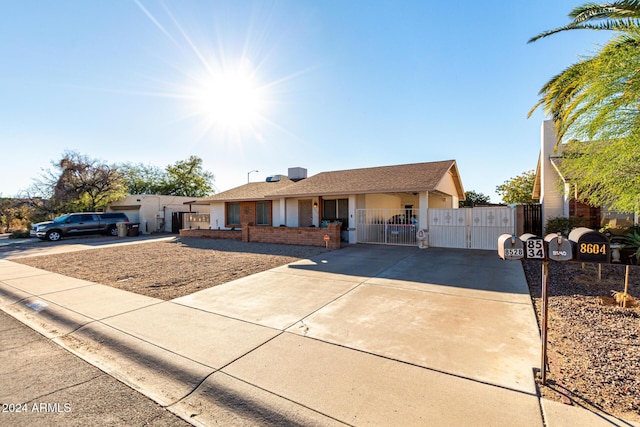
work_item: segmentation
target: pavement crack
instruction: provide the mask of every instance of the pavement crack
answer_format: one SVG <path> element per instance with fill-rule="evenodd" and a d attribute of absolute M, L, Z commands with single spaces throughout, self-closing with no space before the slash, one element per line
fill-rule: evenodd
<path fill-rule="evenodd" d="M 91 382 L 101 377 L 101 376 L 108 375 L 102 372 L 94 377 L 88 379 L 84 381 L 73 384 L 65 387 L 59 388 L 51 392 L 40 395 L 24 403 L 30 404 L 31 403 L 37 402 L 49 396 L 53 395 L 62 391 L 68 390 Z"/>

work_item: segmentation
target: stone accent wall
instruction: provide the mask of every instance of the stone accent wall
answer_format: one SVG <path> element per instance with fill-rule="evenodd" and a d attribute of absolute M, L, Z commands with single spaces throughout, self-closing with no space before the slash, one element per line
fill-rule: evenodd
<path fill-rule="evenodd" d="M 217 239 L 238 240 L 238 241 L 242 240 L 242 232 L 239 230 L 221 230 L 199 229 L 181 229 L 179 233 L 181 237 L 211 238 Z"/>
<path fill-rule="evenodd" d="M 341 244 L 340 239 L 340 229 L 341 225 L 338 223 L 330 223 L 327 228 L 305 227 L 283 227 L 255 226 L 243 223 L 242 230 L 210 230 L 206 229 L 194 230 L 190 230 L 186 229 L 180 230 L 180 237 L 194 237 L 224 239 L 241 240 L 246 242 L 274 243 L 281 244 L 324 247 L 325 245 L 330 249 L 340 249 Z M 324 242 L 324 236 L 329 236 L 329 243 Z"/>

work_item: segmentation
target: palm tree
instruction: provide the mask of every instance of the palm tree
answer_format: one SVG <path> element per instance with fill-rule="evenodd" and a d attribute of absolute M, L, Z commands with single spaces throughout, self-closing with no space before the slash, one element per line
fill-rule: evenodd
<path fill-rule="evenodd" d="M 541 33 L 529 40 L 530 43 L 559 32 L 576 29 L 608 30 L 625 31 L 638 27 L 640 23 L 640 1 L 636 0 L 623 0 L 614 2 L 602 4 L 589 3 L 576 7 L 570 12 L 569 17 L 573 19 L 571 24 Z"/>
<path fill-rule="evenodd" d="M 544 32 L 532 38 L 529 43 L 559 32 L 578 29 L 611 30 L 616 33 L 595 55 L 585 58 L 567 68 L 549 80 L 539 92 L 540 99 L 530 112 L 529 117 L 538 108 L 542 106 L 555 122 L 559 145 L 562 140 L 575 139 L 592 142 L 580 143 L 576 141 L 566 147 L 561 168 L 563 175 L 573 177 L 574 183 L 580 187 L 580 196 L 593 205 L 605 205 L 624 212 L 637 212 L 639 199 L 640 171 L 637 165 L 640 160 L 640 84 L 640 0 L 627 0 L 601 4 L 588 3 L 573 9 L 569 16 L 572 20 L 568 25 Z"/>
<path fill-rule="evenodd" d="M 556 33 L 576 29 L 613 30 L 619 34 L 611 40 L 595 55 L 584 59 L 572 65 L 548 81 L 539 92 L 540 99 L 529 113 L 530 117 L 538 107 L 543 106 L 546 113 L 550 115 L 555 122 L 559 141 L 568 133 L 575 138 L 617 138 L 640 132 L 640 114 L 638 102 L 640 93 L 640 0 L 626 0 L 603 4 L 595 4 L 589 3 L 574 9 L 569 15 L 573 22 L 565 26 L 541 33 L 530 40 L 532 42 Z"/>

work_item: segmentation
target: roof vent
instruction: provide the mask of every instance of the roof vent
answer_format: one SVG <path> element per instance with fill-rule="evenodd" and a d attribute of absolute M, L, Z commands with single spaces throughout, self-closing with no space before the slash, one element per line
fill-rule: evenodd
<path fill-rule="evenodd" d="M 298 167 L 293 167 L 288 169 L 288 178 L 293 181 L 299 181 L 307 178 L 307 170 L 306 168 Z"/>
<path fill-rule="evenodd" d="M 269 176 L 266 178 L 266 182 L 279 182 L 283 177 L 283 175 L 277 174 L 279 175 L 275 175 Z"/>

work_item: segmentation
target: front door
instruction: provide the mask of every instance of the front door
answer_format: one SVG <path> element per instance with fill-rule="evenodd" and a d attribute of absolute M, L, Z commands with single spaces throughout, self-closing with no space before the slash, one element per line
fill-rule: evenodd
<path fill-rule="evenodd" d="M 312 200 L 310 199 L 298 200 L 298 227 L 308 227 L 313 225 L 313 213 Z"/>

